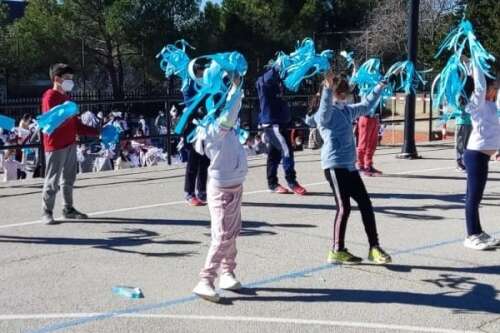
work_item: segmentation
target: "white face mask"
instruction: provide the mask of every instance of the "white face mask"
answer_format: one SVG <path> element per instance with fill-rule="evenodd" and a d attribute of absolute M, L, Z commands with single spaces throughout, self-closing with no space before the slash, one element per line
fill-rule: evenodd
<path fill-rule="evenodd" d="M 73 89 L 74 88 L 74 84 L 73 80 L 64 80 L 61 85 L 62 89 L 66 92 L 71 92 Z"/>

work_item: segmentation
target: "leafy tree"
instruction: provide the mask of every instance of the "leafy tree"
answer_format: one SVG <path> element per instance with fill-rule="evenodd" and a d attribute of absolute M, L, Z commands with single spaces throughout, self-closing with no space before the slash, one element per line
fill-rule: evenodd
<path fill-rule="evenodd" d="M 61 15 L 61 11 L 58 5 L 54 1 L 46 0 L 33 0 L 27 8 L 24 17 L 7 27 L 8 31 L 6 50 L 8 58 L 12 60 L 7 68 L 11 74 L 15 74 L 18 78 L 27 77 L 33 77 L 32 73 L 44 73 L 44 77 L 47 77 L 50 63 L 57 61 L 63 61 L 68 62 L 72 57 L 72 49 L 68 47 L 62 35 L 65 23 Z"/>
<path fill-rule="evenodd" d="M 0 66 L 22 78 L 46 77 L 48 66 L 53 63 L 63 61 L 82 69 L 82 45 L 85 57 L 85 75 L 95 89 L 111 88 L 116 99 L 123 97 L 124 90 L 151 85 L 160 86 L 164 79 L 155 56 L 165 44 L 184 38 L 196 47 L 193 56 L 216 52 L 235 50 L 242 52 L 249 62 L 248 82 L 252 82 L 269 60 L 280 50 L 290 52 L 297 41 L 309 36 L 315 38 L 319 50 L 330 48 L 338 51 L 342 48 L 355 49 L 358 56 L 381 56 L 388 64 L 406 55 L 407 0 L 223 0 L 221 4 L 207 3 L 202 12 L 198 0 L 30 0 L 24 17 L 11 24 L 5 22 L 5 14 L 0 11 Z M 472 20 L 484 45 L 500 58 L 498 39 L 500 32 L 500 2 L 496 0 L 421 0 L 419 52 L 419 64 L 427 68 L 440 68 L 444 59 L 434 60 L 433 55 L 444 36 L 460 18 L 452 15 L 451 8 L 458 4 L 468 4 L 466 15 Z M 347 32 L 352 30 L 369 32 L 365 35 Z"/>
<path fill-rule="evenodd" d="M 11 45 L 11 50 L 18 49 L 18 68 L 26 75 L 33 72 L 39 72 L 53 62 L 64 61 L 76 66 L 81 65 L 81 50 L 83 44 L 87 59 L 86 64 L 87 70 L 97 76 L 104 71 L 112 89 L 115 98 L 122 98 L 127 79 L 132 86 L 137 80 L 137 76 L 129 74 L 147 71 L 147 66 L 153 66 L 153 62 L 148 63 L 140 60 L 152 59 L 166 40 L 177 39 L 198 14 L 199 0 L 66 0 L 62 2 L 54 0 L 32 0 L 27 7 L 25 16 L 13 24 L 11 28 L 18 45 Z"/>
<path fill-rule="evenodd" d="M 494 55 L 497 60 L 494 65 L 497 71 L 500 71 L 500 44 L 499 40 L 500 36 L 500 2 L 496 0 L 468 0 L 461 2 L 467 5 L 466 10 L 466 17 L 473 23 L 479 39 L 486 49 Z"/>
<path fill-rule="evenodd" d="M 307 37 L 317 37 L 319 49 L 332 48 L 331 37 L 327 38 L 322 37 L 332 31 L 355 29 L 361 26 L 373 0 L 339 0 L 334 2 L 327 0 L 255 0 L 251 1 L 241 0 L 224 0 L 220 6 L 208 4 L 202 17 L 201 21 L 208 30 L 202 30 L 202 49 L 215 50 L 238 50 L 245 55 L 250 64 L 249 78 L 251 82 L 266 63 L 280 50 L 289 51 L 293 49 L 297 41 Z M 345 15 L 346 11 L 350 15 Z"/>
<path fill-rule="evenodd" d="M 7 47 L 7 42 L 9 38 L 7 29 L 8 23 L 8 7 L 4 4 L 0 3 L 0 70 L 5 68 L 8 62 L 7 51 L 8 45 Z"/>

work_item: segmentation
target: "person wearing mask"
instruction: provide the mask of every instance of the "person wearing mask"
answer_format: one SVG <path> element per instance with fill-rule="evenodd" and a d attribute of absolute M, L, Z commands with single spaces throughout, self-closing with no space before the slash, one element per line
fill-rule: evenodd
<path fill-rule="evenodd" d="M 365 98 L 360 103 L 352 104 L 347 103 L 347 96 L 349 92 L 349 85 L 346 79 L 335 75 L 330 71 L 325 76 L 319 109 L 310 111 L 307 116 L 306 123 L 310 126 L 318 128 L 324 143 L 321 149 L 321 166 L 334 195 L 337 210 L 333 225 L 333 236 L 332 246 L 328 254 L 327 261 L 331 263 L 350 264 L 359 264 L 363 259 L 350 253 L 345 246 L 345 234 L 351 210 L 350 198 L 356 201 L 360 210 L 365 231 L 367 235 L 369 244 L 368 259 L 377 264 L 391 263 L 391 257 L 379 246 L 379 242 L 374 211 L 369 195 L 355 165 L 356 159 L 356 150 L 352 124 L 358 118 L 369 113 L 377 103 L 386 81 L 382 81 L 375 88 L 372 94 Z"/>
<path fill-rule="evenodd" d="M 77 158 L 76 139 L 77 135 L 92 136 L 98 136 L 100 130 L 83 125 L 80 119 L 76 115 L 66 121 L 51 134 L 43 134 L 43 143 L 45 151 L 46 172 L 42 197 L 42 221 L 47 224 L 55 224 L 53 213 L 55 203 L 56 195 L 61 185 L 63 197 L 63 218 L 68 219 L 85 219 L 88 217 L 74 208 L 73 195 L 73 186 L 76 179 L 77 169 Z M 70 100 L 69 93 L 74 89 L 74 70 L 66 64 L 59 63 L 51 66 L 50 76 L 53 86 L 44 93 L 42 99 L 42 113 L 48 112 L 55 107 L 65 102 Z"/>

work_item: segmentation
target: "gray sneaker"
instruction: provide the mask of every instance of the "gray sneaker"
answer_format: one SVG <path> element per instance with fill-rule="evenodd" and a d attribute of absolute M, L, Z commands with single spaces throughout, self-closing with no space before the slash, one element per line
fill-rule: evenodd
<path fill-rule="evenodd" d="M 52 212 L 45 211 L 42 215 L 42 217 L 41 219 L 44 224 L 48 225 L 52 225 L 57 224 L 57 223 L 53 217 L 53 216 Z"/>
<path fill-rule="evenodd" d="M 63 211 L 63 217 L 66 219 L 87 219 L 88 217 L 87 215 L 78 211 L 73 207 L 68 207 L 70 208 L 64 208 Z"/>

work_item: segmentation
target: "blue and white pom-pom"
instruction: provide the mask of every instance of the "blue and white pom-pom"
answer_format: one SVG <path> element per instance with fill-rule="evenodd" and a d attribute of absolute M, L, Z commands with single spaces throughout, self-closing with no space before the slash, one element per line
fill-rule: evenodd
<path fill-rule="evenodd" d="M 11 131 L 15 126 L 15 120 L 12 118 L 6 116 L 0 115 L 0 129 L 4 129 L 8 131 Z"/>
<path fill-rule="evenodd" d="M 205 106 L 208 118 L 199 125 L 204 125 L 203 123 L 209 121 L 213 121 L 212 117 L 219 108 L 224 104 L 231 85 L 228 75 L 234 73 L 242 77 L 247 74 L 248 66 L 247 61 L 241 53 L 235 52 L 218 53 L 201 57 L 191 60 L 188 67 L 188 71 L 190 78 L 196 82 L 196 94 L 188 101 L 186 101 L 187 106 L 182 115 L 175 129 L 176 134 L 182 134 L 186 125 L 192 114 L 198 107 L 200 102 L 205 99 Z M 194 65 L 196 61 L 203 58 L 209 61 L 205 69 L 201 78 L 197 78 L 194 72 Z"/>
<path fill-rule="evenodd" d="M 448 120 L 454 112 L 461 110 L 463 107 L 460 102 L 461 99 L 468 100 L 464 90 L 470 71 L 461 59 L 465 52 L 469 50 L 472 65 L 486 76 L 493 78 L 490 62 L 495 61 L 495 57 L 485 49 L 477 39 L 475 35 L 473 26 L 470 21 L 463 19 L 458 26 L 449 33 L 439 48 L 435 56 L 436 59 L 446 50 L 453 52 L 446 65 L 436 78 L 432 91 L 434 108 L 440 105 L 447 105 L 450 111 L 443 115 L 444 121 Z"/>
<path fill-rule="evenodd" d="M 177 41 L 173 44 L 169 44 L 165 46 L 162 50 L 155 58 L 161 58 L 160 64 L 160 68 L 164 71 L 167 78 L 173 75 L 178 76 L 182 81 L 182 86 L 181 90 L 183 91 L 187 89 L 189 76 L 188 73 L 188 66 L 190 59 L 186 52 L 186 47 L 194 49 L 189 43 L 182 39 L 182 40 Z"/>
<path fill-rule="evenodd" d="M 406 61 L 397 62 L 392 65 L 386 73 L 385 76 L 386 79 L 394 75 L 399 75 L 399 85 L 395 86 L 395 90 L 399 91 L 403 91 L 407 94 L 414 92 L 416 88 L 420 83 L 424 85 L 427 83 L 423 78 L 420 72 L 417 71 L 413 62 L 408 60 Z"/>
<path fill-rule="evenodd" d="M 314 76 L 318 74 L 322 74 L 328 71 L 331 67 L 331 62 L 333 58 L 333 50 L 325 50 L 318 54 L 313 40 L 309 38 L 305 38 L 302 42 L 298 42 L 295 51 L 294 51 L 288 55 L 283 52 L 279 52 L 275 60 L 271 62 L 271 65 L 275 66 L 279 71 L 284 84 L 287 89 L 294 92 L 297 92 L 303 80 Z"/>

